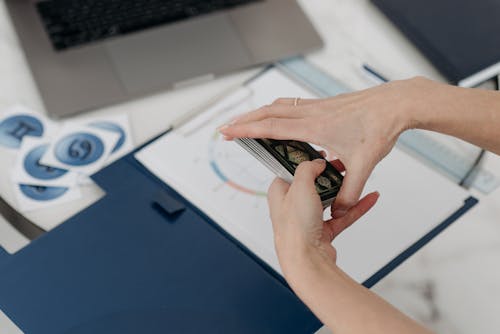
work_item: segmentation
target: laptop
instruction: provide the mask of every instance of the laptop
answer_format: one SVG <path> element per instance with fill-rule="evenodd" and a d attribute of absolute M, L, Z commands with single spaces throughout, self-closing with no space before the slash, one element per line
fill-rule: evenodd
<path fill-rule="evenodd" d="M 322 47 L 322 41 L 296 0 L 42 0 L 7 0 L 6 4 L 32 72 L 49 115 L 58 118 L 122 102 L 161 91 L 208 80 L 232 71 L 304 53 Z"/>

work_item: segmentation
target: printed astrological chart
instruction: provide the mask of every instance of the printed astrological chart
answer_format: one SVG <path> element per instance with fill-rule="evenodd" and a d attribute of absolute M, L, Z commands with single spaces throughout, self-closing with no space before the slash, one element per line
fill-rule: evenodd
<path fill-rule="evenodd" d="M 199 208 L 229 233 L 279 272 L 279 265 L 274 249 L 273 234 L 266 197 L 268 188 L 276 176 L 235 142 L 224 140 L 217 130 L 221 126 L 228 123 L 237 116 L 273 102 L 277 97 L 296 97 L 311 98 L 312 94 L 277 70 L 270 70 L 248 85 L 237 90 L 210 106 L 193 119 L 167 134 L 135 155 L 149 170 Z"/>
<path fill-rule="evenodd" d="M 229 143 L 222 138 L 219 134 L 215 133 L 210 142 L 208 147 L 209 157 L 208 161 L 211 169 L 217 178 L 219 178 L 223 185 L 230 187 L 236 191 L 258 197 L 265 197 L 267 194 L 267 190 L 274 176 L 262 166 L 256 166 L 254 157 L 243 151 L 236 145 L 228 145 Z"/>
<path fill-rule="evenodd" d="M 235 143 L 224 140 L 217 130 L 220 125 L 228 123 L 235 117 L 273 102 L 277 97 L 290 96 L 312 97 L 311 93 L 304 88 L 289 80 L 277 71 L 271 71 L 264 77 L 258 79 L 249 86 L 243 87 L 211 107 L 196 118 L 178 130 L 177 134 L 181 137 L 178 143 L 186 147 L 193 144 L 197 146 L 196 151 L 192 158 L 197 169 L 200 173 L 205 175 L 204 181 L 200 186 L 216 185 L 209 188 L 214 192 L 218 192 L 217 196 L 222 196 L 227 200 L 239 201 L 255 207 L 265 206 L 267 215 L 267 204 L 265 199 L 270 185 L 276 176 L 247 152 Z M 274 85 L 279 81 L 280 85 Z M 277 90 L 282 92 L 277 94 Z"/>
<path fill-rule="evenodd" d="M 267 191 L 273 179 L 274 175 L 239 146 L 232 142 L 224 140 L 217 130 L 218 125 L 228 122 L 236 115 L 256 108 L 255 97 L 253 91 L 245 88 L 236 93 L 231 99 L 211 110 L 203 117 L 180 130 L 180 141 L 197 147 L 192 158 L 194 169 L 200 174 L 192 177 L 200 180 L 199 185 L 210 191 L 212 201 L 218 199 L 222 202 L 229 203 L 234 206 L 238 206 L 243 203 L 242 209 L 246 206 L 255 208 L 260 207 L 265 208 Z"/>

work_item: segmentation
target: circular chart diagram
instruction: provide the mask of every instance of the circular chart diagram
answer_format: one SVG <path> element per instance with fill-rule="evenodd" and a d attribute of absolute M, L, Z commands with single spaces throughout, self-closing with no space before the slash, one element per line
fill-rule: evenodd
<path fill-rule="evenodd" d="M 262 165 L 251 155 L 235 143 L 228 143 L 216 132 L 209 142 L 209 163 L 211 168 L 217 177 L 226 185 L 239 192 L 259 197 L 265 197 L 267 194 L 267 190 L 274 177 L 274 176 L 267 168 Z"/>

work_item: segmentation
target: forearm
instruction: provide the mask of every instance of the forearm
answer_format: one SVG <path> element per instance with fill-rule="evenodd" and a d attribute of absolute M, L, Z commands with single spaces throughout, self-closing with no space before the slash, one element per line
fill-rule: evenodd
<path fill-rule="evenodd" d="M 409 101 L 412 105 L 407 110 L 407 120 L 411 127 L 439 132 L 459 138 L 500 155 L 500 92 L 477 89 L 466 89 L 438 83 L 423 79 L 414 79 L 420 87 L 420 99 Z"/>
<path fill-rule="evenodd" d="M 296 261 L 302 263 L 297 263 L 292 267 L 298 272 L 288 272 L 287 279 L 294 290 L 324 324 L 337 334 L 356 334 L 360 333 L 371 334 L 398 334 L 402 333 L 409 334 L 431 333 L 422 327 L 376 295 L 353 280 L 332 263 L 328 263 L 327 258 L 323 259 L 319 256 L 311 254 L 303 257 L 297 257 Z"/>

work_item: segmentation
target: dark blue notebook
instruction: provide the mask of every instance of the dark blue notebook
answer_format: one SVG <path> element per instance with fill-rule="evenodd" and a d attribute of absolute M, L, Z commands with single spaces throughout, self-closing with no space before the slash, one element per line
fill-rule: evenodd
<path fill-rule="evenodd" d="M 243 247 L 223 233 L 200 212 L 147 172 L 130 155 L 113 164 L 95 176 L 95 180 L 107 193 L 105 198 L 55 229 L 39 238 L 4 262 L 0 270 L 0 307 L 25 333 L 202 333 L 313 333 L 321 324 L 293 293 L 278 275 L 257 259 L 248 254 Z"/>
<path fill-rule="evenodd" d="M 203 213 L 154 176 L 135 160 L 133 152 L 92 177 L 106 191 L 106 196 L 90 207 L 50 232 L 45 234 L 14 255 L 10 255 L 0 250 L 0 309 L 26 333 L 46 334 L 69 333 L 73 334 L 194 333 L 314 333 L 322 324 L 295 295 L 277 273 L 221 229 Z M 470 197 L 457 212 L 367 280 L 364 284 L 369 288 L 478 202 Z"/>
<path fill-rule="evenodd" d="M 496 0 L 457 1 L 451 0 L 422 0 L 418 1 L 406 0 L 371 0 L 421 51 L 449 81 L 456 83 L 500 62 L 500 49 L 498 36 L 500 32 L 500 1 Z"/>

